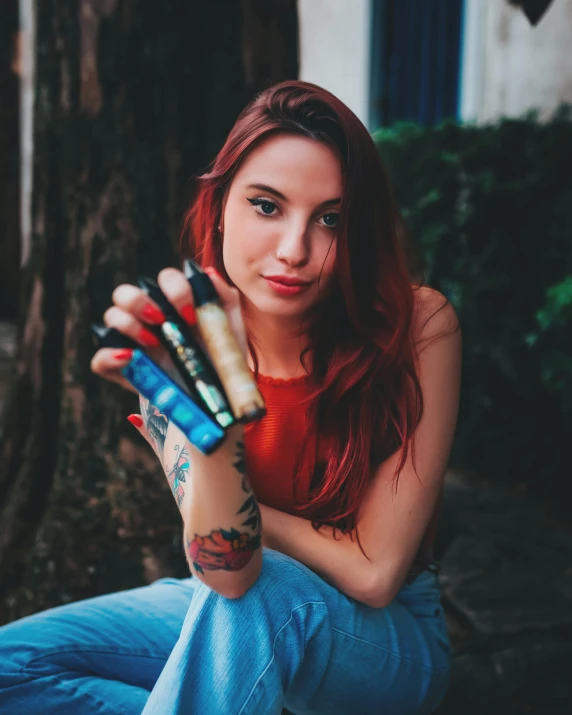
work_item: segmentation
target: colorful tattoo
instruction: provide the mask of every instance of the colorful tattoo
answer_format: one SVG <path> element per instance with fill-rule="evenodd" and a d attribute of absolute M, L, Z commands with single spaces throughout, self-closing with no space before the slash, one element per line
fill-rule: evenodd
<path fill-rule="evenodd" d="M 241 533 L 234 528 L 229 531 L 223 529 L 213 530 L 209 536 L 201 537 L 197 533 L 191 542 L 186 536 L 186 550 L 196 571 L 201 574 L 206 570 L 210 571 L 217 570 L 237 571 L 245 567 L 250 561 L 255 550 L 261 546 L 261 534 L 251 535 L 245 532 Z"/>
<path fill-rule="evenodd" d="M 191 541 L 185 534 L 185 548 L 189 558 L 196 572 L 204 575 L 204 570 L 211 571 L 217 570 L 238 571 L 245 567 L 251 560 L 255 550 L 261 547 L 261 537 L 262 525 L 260 511 L 257 501 L 250 487 L 246 471 L 246 463 L 244 442 L 238 441 L 236 445 L 236 454 L 233 466 L 242 478 L 241 489 L 249 495 L 236 514 L 246 515 L 246 519 L 241 522 L 241 526 L 247 527 L 254 533 L 242 532 L 233 527 L 229 530 L 222 529 L 214 530 L 207 537 L 196 534 Z"/>
<path fill-rule="evenodd" d="M 147 430 L 157 446 L 159 457 L 163 462 L 163 452 L 169 421 L 166 415 L 162 414 L 158 408 L 153 405 L 146 399 L 141 396 L 140 401 L 141 411 Z"/>
<path fill-rule="evenodd" d="M 181 508 L 184 497 L 184 491 L 182 483 L 186 482 L 186 478 L 189 472 L 190 464 L 188 453 L 186 447 L 181 448 L 180 445 L 175 445 L 175 454 L 179 451 L 179 455 L 173 467 L 166 471 L 167 479 L 178 507 Z"/>

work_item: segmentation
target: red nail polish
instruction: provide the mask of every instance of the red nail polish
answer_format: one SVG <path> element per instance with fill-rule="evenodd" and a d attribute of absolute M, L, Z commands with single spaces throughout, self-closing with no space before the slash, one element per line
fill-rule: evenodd
<path fill-rule="evenodd" d="M 113 358 L 119 360 L 127 360 L 131 359 L 133 354 L 133 350 L 131 349 L 120 349 L 122 350 L 118 350 L 113 353 Z"/>
<path fill-rule="evenodd" d="M 147 322 L 154 324 L 161 324 L 166 321 L 166 318 L 162 311 L 152 305 L 148 304 L 144 306 L 141 312 L 142 318 Z"/>
<path fill-rule="evenodd" d="M 139 340 L 144 346 L 149 347 L 159 347 L 160 343 L 156 336 L 146 328 L 142 328 L 139 333 Z"/>
<path fill-rule="evenodd" d="M 196 316 L 195 311 L 193 306 L 189 304 L 183 307 L 180 312 L 185 321 L 191 326 L 194 326 L 196 323 Z"/>
<path fill-rule="evenodd" d="M 133 425 L 138 428 L 141 428 L 143 425 L 143 420 L 140 415 L 136 414 L 132 414 L 127 417 L 128 421 Z"/>
<path fill-rule="evenodd" d="M 221 275 L 217 270 L 217 269 L 212 266 L 210 266 L 204 269 L 207 274 L 213 274 L 217 277 L 222 280 L 224 280 L 224 279 Z"/>

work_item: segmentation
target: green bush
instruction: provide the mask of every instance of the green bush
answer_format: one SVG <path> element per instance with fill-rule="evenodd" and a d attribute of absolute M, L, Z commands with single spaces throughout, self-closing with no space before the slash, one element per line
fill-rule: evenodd
<path fill-rule="evenodd" d="M 562 282 L 547 289 L 546 294 L 546 301 L 544 307 L 535 314 L 540 329 L 526 337 L 530 347 L 537 346 L 541 349 L 541 376 L 543 384 L 549 389 L 557 392 L 560 397 L 563 411 L 568 414 L 572 413 L 572 352 L 570 348 L 572 333 L 572 275 L 568 275 Z"/>
<path fill-rule="evenodd" d="M 463 380 L 460 417 L 451 463 L 495 479 L 499 477 L 549 488 L 567 485 L 569 472 L 567 451 L 572 429 L 572 109 L 564 107 L 547 123 L 539 123 L 534 116 L 483 126 L 446 123 L 433 129 L 404 124 L 373 134 L 389 172 L 428 283 L 450 298 L 460 318 L 463 335 Z"/>

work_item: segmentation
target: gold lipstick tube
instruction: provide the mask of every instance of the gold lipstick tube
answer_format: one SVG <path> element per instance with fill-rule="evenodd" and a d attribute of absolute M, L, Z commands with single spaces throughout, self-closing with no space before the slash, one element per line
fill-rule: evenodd
<path fill-rule="evenodd" d="M 184 264 L 184 272 L 193 291 L 198 330 L 202 341 L 214 366 L 236 419 L 244 424 L 262 418 L 266 413 L 266 407 L 262 396 L 233 333 L 226 313 L 220 303 L 217 292 L 208 275 L 193 261 L 187 260 Z"/>

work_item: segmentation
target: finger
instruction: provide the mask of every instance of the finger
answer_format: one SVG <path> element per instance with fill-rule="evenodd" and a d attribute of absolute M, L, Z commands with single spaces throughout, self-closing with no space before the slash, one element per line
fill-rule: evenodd
<path fill-rule="evenodd" d="M 214 267 L 210 266 L 204 269 L 211 280 L 218 294 L 222 304 L 225 309 L 230 309 L 239 306 L 239 292 L 237 288 L 230 286 Z"/>
<path fill-rule="evenodd" d="M 155 441 L 152 438 L 147 429 L 143 417 L 139 414 L 136 413 L 128 415 L 127 419 L 137 430 L 145 440 L 152 448 L 157 456 L 157 449 Z"/>
<path fill-rule="evenodd" d="M 112 300 L 115 306 L 124 310 L 125 312 L 130 313 L 141 322 L 154 325 L 158 325 L 165 321 L 165 316 L 153 300 L 141 289 L 130 284 L 120 284 L 114 291 L 112 295 Z"/>
<path fill-rule="evenodd" d="M 165 268 L 159 274 L 156 281 L 169 302 L 173 305 L 189 326 L 195 326 L 196 322 L 192 290 L 186 278 L 182 272 L 174 268 Z"/>
<path fill-rule="evenodd" d="M 127 420 L 143 435 L 145 431 L 145 427 L 143 417 L 139 414 L 134 413 L 127 416 Z"/>
<path fill-rule="evenodd" d="M 102 348 L 96 352 L 91 361 L 90 367 L 93 372 L 100 377 L 109 381 L 114 382 L 133 393 L 138 394 L 137 390 L 124 378 L 120 371 L 124 367 L 129 363 L 132 358 L 133 351 L 128 349 Z"/>
<path fill-rule="evenodd" d="M 160 346 L 158 338 L 142 323 L 130 312 L 115 305 L 109 308 L 104 314 L 103 319 L 106 326 L 117 330 L 123 334 L 137 342 L 143 347 L 156 348 Z"/>

